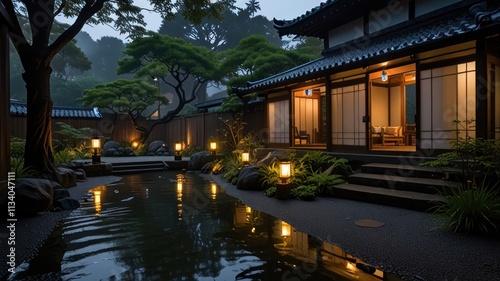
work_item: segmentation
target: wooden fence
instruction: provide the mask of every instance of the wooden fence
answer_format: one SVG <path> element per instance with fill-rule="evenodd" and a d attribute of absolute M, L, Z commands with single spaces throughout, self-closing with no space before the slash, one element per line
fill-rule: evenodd
<path fill-rule="evenodd" d="M 221 140 L 223 138 L 221 130 L 227 128 L 220 118 L 233 120 L 231 114 L 225 113 L 201 113 L 196 115 L 177 118 L 166 124 L 157 125 L 153 130 L 145 143 L 149 143 L 155 140 L 163 140 L 171 149 L 176 141 L 182 141 L 185 146 L 207 148 L 210 137 L 215 137 Z M 103 114 L 103 119 L 63 118 L 52 118 L 54 132 L 60 129 L 56 122 L 64 122 L 76 128 L 90 127 L 97 135 L 120 142 L 126 142 L 130 143 L 141 135 L 135 130 L 132 123 L 126 115 L 119 115 L 115 117 L 113 114 Z M 246 122 L 244 134 L 253 131 L 258 132 L 261 137 L 265 139 L 265 113 L 261 110 L 245 113 L 244 123 Z M 11 134 L 13 137 L 26 138 L 26 116 L 11 116 Z M 139 122 L 141 126 L 147 127 L 154 121 L 148 120 L 143 120 Z M 57 139 L 56 133 L 53 137 Z"/>

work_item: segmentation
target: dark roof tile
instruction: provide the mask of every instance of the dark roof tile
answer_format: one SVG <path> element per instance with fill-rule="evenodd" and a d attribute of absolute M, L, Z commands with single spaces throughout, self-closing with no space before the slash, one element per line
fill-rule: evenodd
<path fill-rule="evenodd" d="M 419 47 L 436 41 L 471 32 L 475 30 L 477 26 L 473 17 L 467 13 L 460 15 L 432 24 L 409 28 L 407 31 L 401 32 L 389 38 L 385 36 L 371 38 L 369 42 L 361 42 L 357 45 L 352 44 L 345 44 L 332 51 L 321 58 L 261 80 L 248 82 L 246 87 L 235 88 L 241 92 L 248 92 L 255 91 L 266 86 L 272 85 L 305 75 L 327 70 L 341 66 L 350 64 L 374 57 Z M 500 22 L 500 12 L 493 15 L 494 23 L 498 25 Z"/>
<path fill-rule="evenodd" d="M 52 113 L 52 117 L 57 118 L 77 118 L 98 119 L 103 118 L 101 114 L 97 108 L 71 107 L 65 106 L 53 106 Z M 27 108 L 26 103 L 10 99 L 10 111 L 11 115 L 26 116 L 27 114 Z"/>

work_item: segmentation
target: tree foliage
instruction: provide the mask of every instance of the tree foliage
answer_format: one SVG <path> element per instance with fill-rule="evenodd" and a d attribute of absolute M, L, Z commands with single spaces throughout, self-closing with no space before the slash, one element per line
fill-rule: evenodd
<path fill-rule="evenodd" d="M 180 113 L 184 106 L 194 100 L 205 82 L 212 79 L 217 79 L 217 64 L 215 55 L 207 48 L 195 46 L 180 38 L 174 38 L 151 32 L 148 36 L 136 39 L 127 46 L 125 53 L 127 57 L 119 61 L 119 66 L 118 73 L 133 73 L 137 77 L 156 77 L 172 88 L 175 93 L 175 99 L 176 107 L 150 126 L 149 130 L 143 132 L 141 139 L 142 141 L 146 140 L 150 132 L 156 125 L 169 122 Z M 188 90 L 185 83 L 189 79 L 194 80 L 194 84 Z"/>
<path fill-rule="evenodd" d="M 68 1 L 62 0 L 40 0 L 26 1 L 2 0 L 0 7 L 0 23 L 6 25 L 9 36 L 18 54 L 23 67 L 23 79 L 26 85 L 27 95 L 27 128 L 25 158 L 25 167 L 33 166 L 41 173 L 55 175 L 56 169 L 54 163 L 52 140 L 52 103 L 50 91 L 51 63 L 54 58 L 81 30 L 85 24 L 105 24 L 112 25 L 123 34 L 127 33 L 132 37 L 136 37 L 144 33 L 144 17 L 141 13 L 142 8 L 134 4 L 133 0 L 110 1 L 106 0 L 85 1 L 81 0 Z M 175 11 L 182 10 L 184 17 L 195 23 L 200 23 L 204 17 L 219 17 L 222 11 L 233 4 L 235 0 L 218 0 L 214 1 L 194 0 L 149 0 L 154 10 L 166 18 L 173 18 Z M 53 33 L 55 18 L 60 15 L 73 18 L 75 22 L 54 35 Z M 30 32 L 23 32 L 21 25 L 23 18 L 29 22 Z"/>
<path fill-rule="evenodd" d="M 82 101 L 82 105 L 102 108 L 106 108 L 116 113 L 126 113 L 130 118 L 135 128 L 142 133 L 146 129 L 140 126 L 138 120 L 144 110 L 150 106 L 157 103 L 162 104 L 167 104 L 169 99 L 159 94 L 156 87 L 142 80 L 130 80 L 120 79 L 113 82 L 96 86 L 94 89 L 86 90 L 83 94 Z"/>
<path fill-rule="evenodd" d="M 222 20 L 206 18 L 199 24 L 194 25 L 182 17 L 182 10 L 175 15 L 175 21 L 164 20 L 158 32 L 161 34 L 185 39 L 192 44 L 199 46 L 203 46 L 213 51 L 218 52 L 230 49 L 236 47 L 241 40 L 251 35 L 257 34 L 266 37 L 274 46 L 281 46 L 282 42 L 275 30 L 271 21 L 264 17 L 259 15 L 255 17 L 255 13 L 260 9 L 260 5 L 256 0 L 251 0 L 246 4 L 246 8 L 226 9 L 222 15 Z"/>
<path fill-rule="evenodd" d="M 221 53 L 221 73 L 225 74 L 226 83 L 230 86 L 239 86 L 243 85 L 248 81 L 256 81 L 278 73 L 309 61 L 315 57 L 297 52 L 293 50 L 285 50 L 277 47 L 268 42 L 265 37 L 257 35 L 252 35 L 240 41 L 237 47 L 228 51 Z"/>

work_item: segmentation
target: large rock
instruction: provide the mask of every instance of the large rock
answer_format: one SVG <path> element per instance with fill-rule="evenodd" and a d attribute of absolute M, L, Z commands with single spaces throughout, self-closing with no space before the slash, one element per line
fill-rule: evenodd
<path fill-rule="evenodd" d="M 259 172 L 259 166 L 257 165 L 249 165 L 251 166 L 246 166 L 241 169 L 239 173 L 237 184 L 237 189 L 250 190 L 263 190 L 264 188 L 263 184 L 262 183 L 262 177 L 260 173 Z"/>
<path fill-rule="evenodd" d="M 17 181 L 15 189 L 16 191 L 16 214 L 24 216 L 28 216 L 32 215 L 49 210 L 52 206 L 53 190 L 53 185 L 50 180 L 42 179 L 22 178 Z"/>
<path fill-rule="evenodd" d="M 115 156 L 115 154 L 118 150 L 118 148 L 121 148 L 121 144 L 115 141 L 108 141 L 103 145 L 102 152 L 102 156 Z"/>
<path fill-rule="evenodd" d="M 157 155 L 161 156 L 164 155 L 168 155 L 168 147 L 165 142 L 164 142 L 160 140 L 158 140 L 151 142 L 148 147 L 147 154 L 148 155 Z"/>
<path fill-rule="evenodd" d="M 57 172 L 58 173 L 58 177 L 60 180 L 60 184 L 65 188 L 76 186 L 76 174 L 74 170 L 66 168 L 60 167 L 58 167 Z"/>
<path fill-rule="evenodd" d="M 109 141 L 104 144 L 101 154 L 103 156 L 111 157 L 126 156 L 136 156 L 135 152 L 129 147 L 124 148 L 121 144 L 115 141 Z"/>
<path fill-rule="evenodd" d="M 62 210 L 74 210 L 80 207 L 80 205 L 79 201 L 69 197 L 64 197 L 66 198 L 61 198 L 53 202 L 53 206 L 55 209 Z"/>
<path fill-rule="evenodd" d="M 190 159 L 188 163 L 188 170 L 201 170 L 205 164 L 215 161 L 217 159 L 217 155 L 211 154 L 207 151 L 203 151 L 193 154 L 190 158 Z"/>

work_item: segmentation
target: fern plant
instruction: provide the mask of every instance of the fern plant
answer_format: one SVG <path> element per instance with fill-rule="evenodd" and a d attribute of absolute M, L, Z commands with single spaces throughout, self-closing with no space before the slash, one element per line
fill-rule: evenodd
<path fill-rule="evenodd" d="M 331 175 L 327 175 L 323 173 L 314 173 L 305 180 L 304 184 L 314 186 L 316 187 L 316 195 L 333 195 L 333 188 L 334 186 L 345 182 L 342 175 L 335 174 Z"/>
<path fill-rule="evenodd" d="M 36 171 L 32 168 L 28 167 L 24 168 L 24 158 L 22 157 L 11 157 L 10 166 L 10 171 L 15 173 L 17 179 L 18 178 L 24 178 L 37 177 L 37 175 Z"/>

